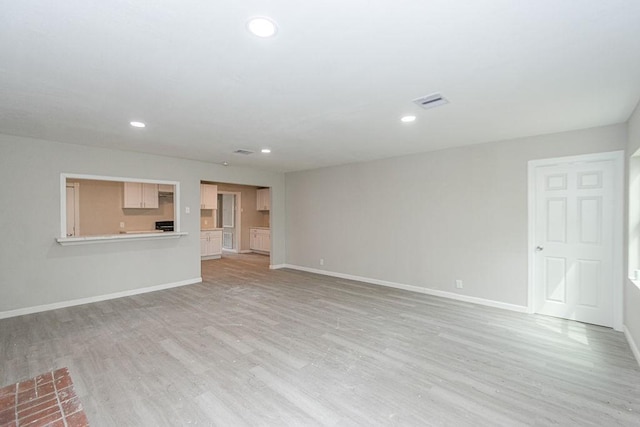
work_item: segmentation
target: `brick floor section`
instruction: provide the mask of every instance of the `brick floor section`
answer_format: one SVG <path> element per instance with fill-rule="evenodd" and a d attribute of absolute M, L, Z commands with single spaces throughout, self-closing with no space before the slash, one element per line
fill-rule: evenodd
<path fill-rule="evenodd" d="M 58 370 L 39 375 L 34 378 L 0 388 L 0 427 L 20 427 L 24 426 L 33 427 L 49 426 L 54 427 L 84 427 L 89 425 L 81 403 L 75 393 L 70 375 L 66 367 Z"/>

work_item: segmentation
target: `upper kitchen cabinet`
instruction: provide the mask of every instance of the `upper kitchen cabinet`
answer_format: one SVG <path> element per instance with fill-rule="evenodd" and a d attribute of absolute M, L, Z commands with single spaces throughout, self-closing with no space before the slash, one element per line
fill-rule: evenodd
<path fill-rule="evenodd" d="M 217 185 L 207 184 L 201 184 L 200 188 L 201 204 L 200 209 L 217 209 Z"/>
<path fill-rule="evenodd" d="M 256 205 L 258 211 L 270 211 L 270 188 L 265 188 L 263 189 L 257 189 L 257 201 Z"/>
<path fill-rule="evenodd" d="M 134 182 L 124 182 L 124 199 L 123 208 L 143 208 L 150 209 L 159 207 L 158 190 L 158 184 Z"/>

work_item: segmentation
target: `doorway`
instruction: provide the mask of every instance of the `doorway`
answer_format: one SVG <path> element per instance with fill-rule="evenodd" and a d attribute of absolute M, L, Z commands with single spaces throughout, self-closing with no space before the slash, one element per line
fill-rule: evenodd
<path fill-rule="evenodd" d="M 529 161 L 529 312 L 537 313 L 620 329 L 622 325 L 622 237 L 623 156 L 622 152 L 612 152 L 562 158 Z"/>
<path fill-rule="evenodd" d="M 242 204 L 241 200 L 242 192 L 218 191 L 218 199 L 217 222 L 222 229 L 222 252 L 240 253 L 241 229 L 241 220 Z"/>

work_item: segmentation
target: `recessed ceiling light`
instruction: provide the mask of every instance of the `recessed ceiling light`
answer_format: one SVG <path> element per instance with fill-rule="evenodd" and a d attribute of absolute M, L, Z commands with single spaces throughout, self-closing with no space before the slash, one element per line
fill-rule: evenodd
<path fill-rule="evenodd" d="M 416 116 L 412 115 L 408 115 L 401 118 L 401 121 L 404 123 L 408 123 L 413 122 L 416 120 Z"/>
<path fill-rule="evenodd" d="M 139 128 L 143 128 L 146 127 L 145 123 L 137 121 L 131 121 L 130 124 L 131 126 Z"/>
<path fill-rule="evenodd" d="M 227 161 L 223 161 L 222 164 L 224 166 L 229 166 L 229 163 Z"/>
<path fill-rule="evenodd" d="M 247 26 L 250 32 L 259 37 L 266 38 L 274 36 L 277 31 L 277 27 L 275 23 L 271 19 L 263 17 L 257 17 L 249 19 Z"/>
<path fill-rule="evenodd" d="M 263 148 L 261 151 L 261 152 L 266 154 L 271 153 L 271 150 L 268 148 Z"/>

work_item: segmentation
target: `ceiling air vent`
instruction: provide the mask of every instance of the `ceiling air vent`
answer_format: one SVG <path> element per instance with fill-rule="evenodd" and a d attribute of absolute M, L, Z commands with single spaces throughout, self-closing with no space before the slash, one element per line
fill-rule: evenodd
<path fill-rule="evenodd" d="M 237 154 L 248 155 L 253 154 L 254 152 L 249 150 L 243 149 L 238 149 L 232 152 L 235 154 Z"/>
<path fill-rule="evenodd" d="M 413 102 L 424 109 L 428 109 L 443 105 L 448 103 L 449 101 L 440 94 L 438 93 L 428 95 L 413 100 Z"/>

